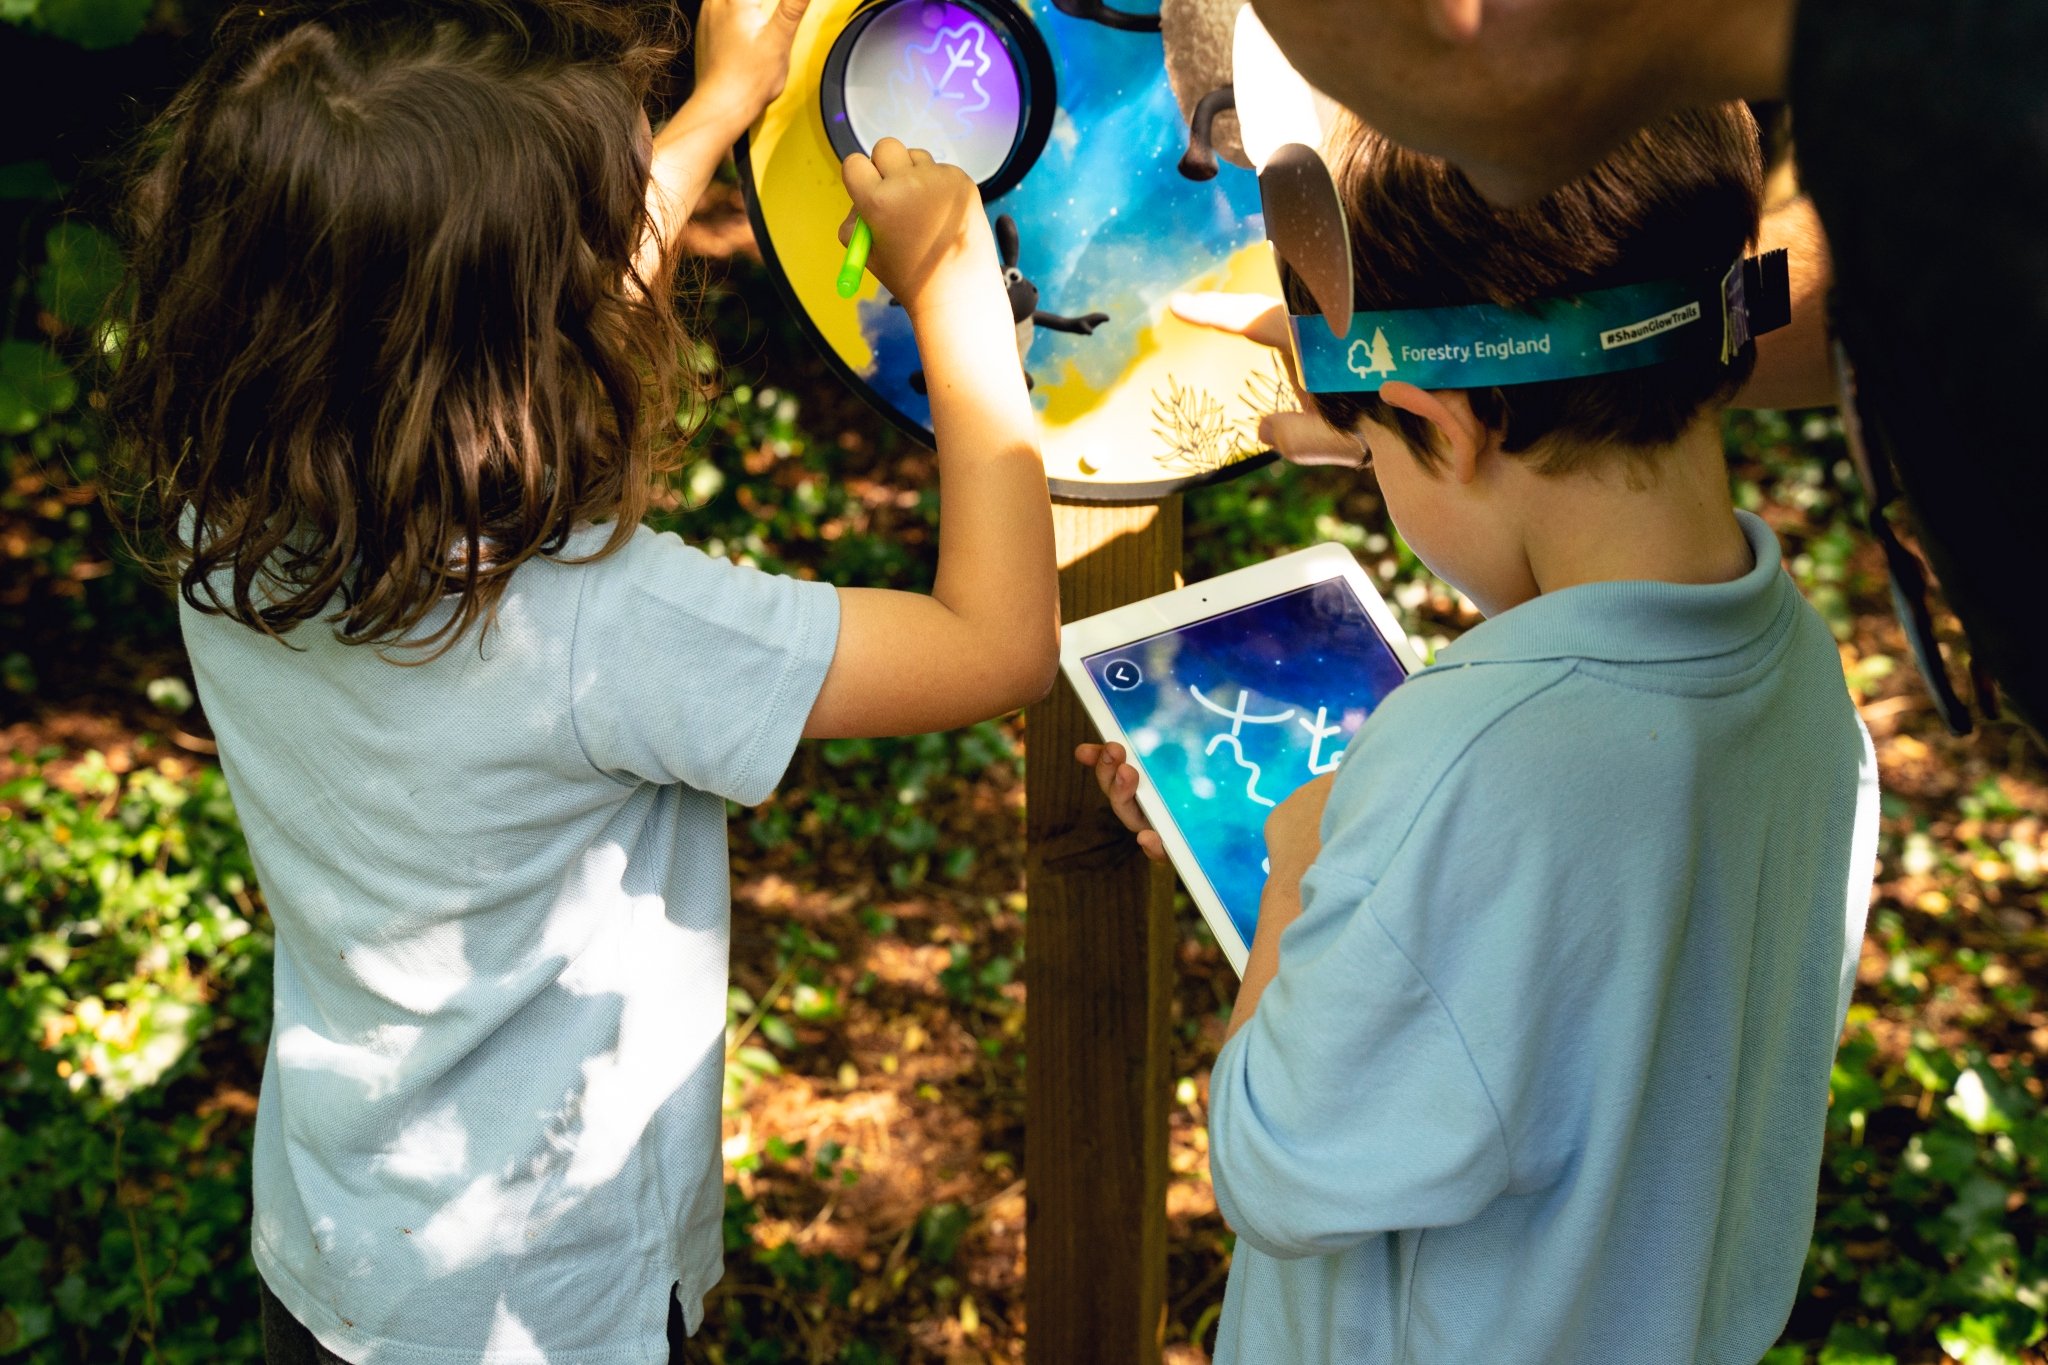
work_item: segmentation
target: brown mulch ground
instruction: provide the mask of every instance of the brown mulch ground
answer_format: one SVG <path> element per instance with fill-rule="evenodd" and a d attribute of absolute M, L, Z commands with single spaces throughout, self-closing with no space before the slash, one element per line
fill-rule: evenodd
<path fill-rule="evenodd" d="M 926 809 L 979 854 L 968 876 L 895 891 L 873 849 L 803 835 L 773 849 L 756 846 L 741 815 L 734 833 L 734 982 L 780 1009 L 800 982 L 781 962 L 784 931 L 794 924 L 835 950 L 836 959 L 805 958 L 820 985 L 837 988 L 844 1012 L 831 1022 L 793 1023 L 797 1046 L 777 1049 L 784 1070 L 752 1079 L 725 1127 L 731 1179 L 759 1211 L 752 1244 L 844 1261 L 854 1282 L 843 1306 L 782 1288 L 737 1256 L 721 1295 L 741 1302 L 754 1332 L 782 1338 L 796 1358 L 833 1359 L 847 1341 L 866 1340 L 911 1361 L 1021 1361 L 1024 1329 L 1023 987 L 1017 980 L 956 1000 L 942 980 L 959 946 L 975 964 L 1021 957 L 1025 938 L 1021 772 L 1002 763 L 979 778 L 932 791 Z M 1876 903 L 1901 915 L 1924 955 L 1925 1004 L 1912 1019 L 1880 1014 L 1871 1028 L 1887 1053 L 1902 1054 L 1916 1028 L 1951 1046 L 1970 1042 L 2031 1077 L 2048 1051 L 2048 1011 L 1993 1008 L 1983 991 L 2005 979 L 2048 984 L 2048 926 L 2040 894 L 1993 851 L 1964 880 L 1886 860 Z M 2010 728 L 1955 740 L 1941 729 L 1909 668 L 1901 667 L 1857 698 L 1878 750 L 1888 803 L 1887 828 L 1902 840 L 1917 830 L 1942 849 L 2032 848 L 2048 861 L 2048 767 Z M 1167 1327 L 1170 1361 L 1195 1365 L 1227 1271 L 1226 1236 L 1208 1183 L 1204 1098 L 1234 981 L 1219 951 L 1199 940 L 1190 915 L 1177 975 L 1168 1210 L 1171 1227 Z M 16 769 L 9 755 L 54 754 L 62 762 L 98 749 L 117 770 L 169 756 L 206 762 L 212 742 L 196 710 L 173 721 L 147 704 L 133 680 L 181 670 L 174 651 L 114 647 L 103 660 L 71 660 L 58 686 L 0 716 L 0 782 Z M 1882 653 L 1903 661 L 1907 651 L 1879 590 L 1856 596 L 1857 625 L 1844 664 Z M 860 475 L 877 508 L 926 486 L 929 457 L 907 449 Z M 706 208 L 695 243 L 711 256 L 752 251 L 744 216 L 729 193 Z M 965 1209 L 966 1228 L 949 1263 L 928 1255 L 920 1219 L 943 1203 Z M 253 1075 L 220 1075 L 216 1112 L 245 1125 Z M 1970 817 L 1961 802 L 1991 782 L 2021 814 Z M 1871 985 L 1900 966 L 1876 940 L 1866 943 L 1863 977 Z M 1361 484 L 1343 502 L 1347 518 L 1376 524 L 1378 500 Z M 1996 957 L 2005 976 L 1960 970 L 1954 960 L 1966 948 Z M 792 776 L 800 786 L 832 779 L 803 755 Z M 1870 584 L 1882 583 L 1867 545 L 1854 568 Z M 835 1169 L 820 1177 L 813 1162 L 832 1143 L 841 1150 Z M 1773 512 L 1790 541 L 1800 534 L 1799 513 Z M 894 927 L 870 933 L 861 912 L 890 916 Z M 803 1156 L 771 1157 L 770 1142 L 803 1146 Z M 1447 628 L 1459 624 L 1453 603 L 1436 603 Z"/>

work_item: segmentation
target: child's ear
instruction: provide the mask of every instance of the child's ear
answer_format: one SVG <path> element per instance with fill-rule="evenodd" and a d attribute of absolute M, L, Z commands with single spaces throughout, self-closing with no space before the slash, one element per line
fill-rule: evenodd
<path fill-rule="evenodd" d="M 1493 434 L 1475 415 L 1464 392 L 1460 390 L 1429 391 L 1403 381 L 1388 381 L 1379 391 L 1380 398 L 1390 406 L 1420 418 L 1433 428 L 1437 451 L 1444 459 L 1451 477 L 1460 483 L 1469 483 L 1477 476 L 1481 455 L 1492 444 Z"/>

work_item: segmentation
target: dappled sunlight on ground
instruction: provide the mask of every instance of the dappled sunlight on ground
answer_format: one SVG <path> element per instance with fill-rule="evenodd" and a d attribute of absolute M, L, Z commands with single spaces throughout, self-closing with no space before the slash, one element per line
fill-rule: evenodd
<path fill-rule="evenodd" d="M 1022 1361 L 1025 1327 L 1023 725 L 1015 719 L 943 736 L 803 745 L 778 796 L 731 817 L 734 881 L 725 1150 L 727 1271 L 694 1349 L 703 1360 L 849 1365 Z M 233 1360 L 253 1360 L 245 1169 L 268 1012 L 268 932 L 164 603 L 118 574 L 100 541 L 66 528 L 78 501 L 64 464 L 16 454 L 0 493 L 0 566 L 28 572 L 0 593 L 0 608 L 33 607 L 0 662 L 0 873 L 28 887 L 0 983 L 19 1029 L 0 1058 L 26 1144 L 0 1188 L 24 1218 L 20 1270 L 39 1302 L 69 1294 L 74 1358 L 143 1360 L 146 1328 Z M 2003 1339 L 1999 1361 L 2043 1361 L 2027 1334 L 2048 1291 L 2048 1127 L 2041 1074 L 2048 1051 L 2048 765 L 2006 725 L 1957 741 L 1935 721 L 1887 602 L 1877 554 L 1857 531 L 1824 421 L 1735 418 L 1737 493 L 1779 530 L 1797 583 L 1835 628 L 1852 693 L 1875 741 L 1885 790 L 1880 869 L 1847 1045 L 1837 1068 L 1816 1245 L 1783 1356 L 1928 1365 Z M 929 584 L 935 518 L 934 461 L 896 439 L 821 367 L 745 255 L 744 215 L 716 195 L 699 246 L 741 258 L 714 286 L 705 321 L 734 370 L 704 418 L 699 458 L 660 501 L 654 521 L 711 549 L 802 576 L 905 587 Z M 1381 578 L 1410 635 L 1441 642 L 1473 624 L 1470 610 L 1393 538 L 1368 475 L 1273 469 L 1187 497 L 1188 576 L 1195 579 L 1319 539 L 1341 539 Z M 1184 905 L 1170 1024 L 1168 1362 L 1203 1365 L 1231 1245 L 1208 1180 L 1207 1088 L 1236 979 Z"/>

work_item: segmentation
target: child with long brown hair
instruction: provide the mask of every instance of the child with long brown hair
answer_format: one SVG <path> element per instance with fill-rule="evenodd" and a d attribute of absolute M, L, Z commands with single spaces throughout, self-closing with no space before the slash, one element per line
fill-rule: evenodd
<path fill-rule="evenodd" d="M 722 1186 L 718 1143 L 729 908 L 724 802 L 759 802 L 774 788 L 799 737 L 919 733 L 1001 714 L 1044 693 L 1056 663 L 1057 607 L 1045 482 L 993 241 L 969 177 L 888 139 L 844 167 L 846 190 L 876 235 L 871 269 L 910 312 L 924 359 L 943 483 L 941 555 L 931 594 L 836 589 L 731 565 L 638 524 L 669 462 L 684 337 L 672 295 L 674 236 L 725 150 L 781 86 L 803 0 L 704 0 L 694 94 L 656 136 L 642 110 L 668 52 L 628 10 L 578 0 L 274 1 L 229 13 L 212 56 L 152 131 L 132 204 L 136 297 L 115 398 L 152 528 L 170 542 L 192 663 L 277 929 L 275 1019 L 257 1120 L 253 1237 L 271 1358 L 439 1362 L 662 1360 L 720 1274 Z"/>

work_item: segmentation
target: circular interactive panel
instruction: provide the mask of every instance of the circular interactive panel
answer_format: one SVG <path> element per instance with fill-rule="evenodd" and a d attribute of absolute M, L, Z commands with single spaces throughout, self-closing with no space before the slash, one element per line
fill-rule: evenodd
<path fill-rule="evenodd" d="M 782 292 L 838 370 L 884 414 L 923 444 L 932 442 L 919 358 L 907 319 L 870 275 L 850 300 L 833 287 L 842 253 L 835 231 L 849 208 L 837 169 L 842 156 L 893 134 L 975 174 L 1015 275 L 1033 288 L 1012 290 L 1017 344 L 1041 421 L 1048 478 L 1059 496 L 1097 502 L 1146 501 L 1264 463 L 1255 428 L 1262 414 L 1296 406 L 1281 360 L 1268 348 L 1178 321 L 1166 307 L 1174 292 L 1220 289 L 1278 294 L 1254 176 L 1231 167 L 1207 182 L 1180 173 L 1188 129 L 1167 79 L 1159 32 L 1082 19 L 1040 0 L 817 0 L 796 34 L 789 83 L 739 148 L 741 178 L 758 242 Z"/>

